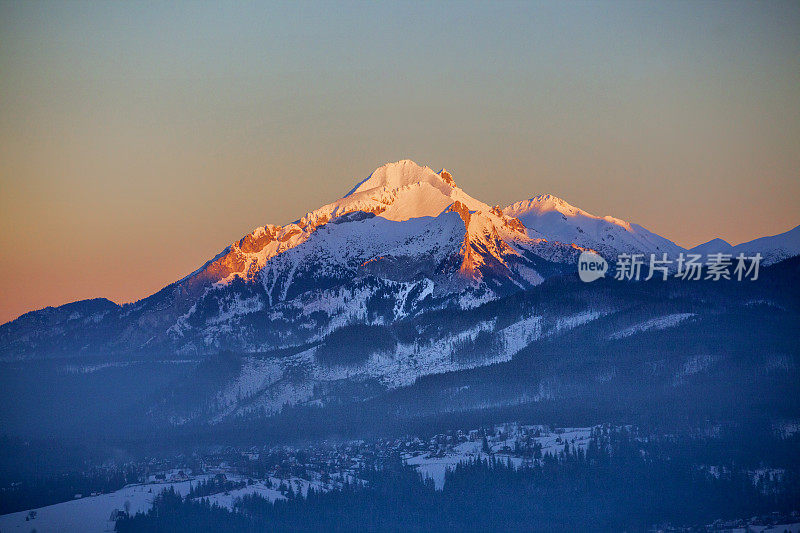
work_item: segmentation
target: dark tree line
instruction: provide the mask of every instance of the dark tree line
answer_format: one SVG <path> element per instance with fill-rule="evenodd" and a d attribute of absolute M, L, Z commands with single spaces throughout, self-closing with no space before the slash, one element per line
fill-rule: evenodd
<path fill-rule="evenodd" d="M 219 475 L 192 485 L 188 494 L 188 498 L 196 498 L 244 488 L 248 484 L 243 481 L 236 481 L 228 480 L 223 476 Z"/>

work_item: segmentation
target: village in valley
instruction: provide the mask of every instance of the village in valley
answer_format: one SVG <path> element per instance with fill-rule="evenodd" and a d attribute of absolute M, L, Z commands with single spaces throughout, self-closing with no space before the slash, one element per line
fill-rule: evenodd
<path fill-rule="evenodd" d="M 637 428 L 605 426 L 566 428 L 508 423 L 478 429 L 449 431 L 425 437 L 414 436 L 392 439 L 358 440 L 339 442 L 324 441 L 300 447 L 282 446 L 215 446 L 185 454 L 166 455 L 120 465 L 104 464 L 99 470 L 107 472 L 125 472 L 127 484 L 112 490 L 75 493 L 72 499 L 37 509 L 17 512 L 0 516 L 0 531 L 46 531 L 56 524 L 66 524 L 85 531 L 113 531 L 117 520 L 149 511 L 155 497 L 164 490 L 173 490 L 184 498 L 209 500 L 209 504 L 235 510 L 238 502 L 244 495 L 257 495 L 272 502 L 308 496 L 309 491 L 325 492 L 354 484 L 367 483 L 359 476 L 367 469 L 378 469 L 389 461 L 400 461 L 416 470 L 439 490 L 445 485 L 447 472 L 461 463 L 476 461 L 496 461 L 517 468 L 539 464 L 545 460 L 584 452 L 593 440 L 615 431 L 622 431 L 637 439 Z M 771 515 L 730 521 L 719 520 L 706 526 L 707 531 L 779 531 L 770 527 L 781 523 L 781 531 L 800 531 L 800 516 Z M 753 476 L 777 476 L 781 472 L 754 472 Z"/>

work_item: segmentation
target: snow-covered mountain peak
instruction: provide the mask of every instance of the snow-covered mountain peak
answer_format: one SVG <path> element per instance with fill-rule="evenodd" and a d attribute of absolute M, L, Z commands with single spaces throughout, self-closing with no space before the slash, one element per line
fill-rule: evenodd
<path fill-rule="evenodd" d="M 400 226 L 380 222 L 402 223 L 418 221 L 405 229 L 417 228 L 421 224 L 434 224 L 443 228 L 451 228 L 451 223 L 439 218 L 449 212 L 457 212 L 463 223 L 461 256 L 473 256 L 472 264 L 483 265 L 486 261 L 476 259 L 477 255 L 490 255 L 503 262 L 501 255 L 516 253 L 511 246 L 524 245 L 542 237 L 539 233 L 527 230 L 519 220 L 504 214 L 499 207 L 492 207 L 472 197 L 456 186 L 451 173 L 443 168 L 439 173 L 408 159 L 380 166 L 343 197 L 308 213 L 294 222 L 283 226 L 268 225 L 257 229 L 232 245 L 193 275 L 201 274 L 217 283 L 226 284 L 239 277 L 249 281 L 256 279 L 273 259 L 299 247 L 309 249 L 322 246 L 331 251 L 340 249 L 346 255 L 352 255 L 352 250 L 342 248 L 341 243 L 351 231 L 342 225 L 375 217 L 375 222 L 370 224 L 377 232 L 368 248 L 382 249 L 383 255 L 387 252 L 379 241 L 392 240 L 382 232 L 397 232 Z M 321 228 L 326 228 L 322 235 L 314 237 Z M 292 257 L 300 257 L 300 252 L 292 252 Z"/>
<path fill-rule="evenodd" d="M 379 190 L 395 190 L 426 183 L 438 189 L 444 194 L 450 193 L 447 189 L 455 187 L 452 177 L 448 172 L 449 180 L 444 178 L 429 167 L 419 165 L 413 161 L 407 159 L 383 165 L 371 173 L 367 178 L 360 182 L 347 194 L 345 198 L 365 192 Z"/>
<path fill-rule="evenodd" d="M 437 173 L 429 167 L 419 165 L 409 159 L 380 166 L 343 197 L 313 212 L 309 213 L 298 222 L 301 226 L 305 224 L 317 224 L 354 211 L 365 211 L 389 220 L 400 221 L 423 217 L 435 217 L 446 211 L 454 201 L 459 201 L 471 211 L 489 212 L 491 207 L 468 195 L 456 185 L 451 173 L 444 169 Z"/>
<path fill-rule="evenodd" d="M 592 214 L 572 205 L 560 198 L 550 194 L 542 194 L 524 201 L 518 202 L 507 207 L 503 211 L 505 214 L 516 217 L 527 216 L 541 216 L 545 214 L 554 212 L 570 218 L 583 217 L 600 220 L 604 220 L 612 224 L 619 226 L 629 232 L 634 232 L 629 222 L 609 216 L 602 217 Z"/>
<path fill-rule="evenodd" d="M 525 215 L 533 213 L 540 215 L 551 212 L 557 212 L 567 217 L 573 217 L 582 216 L 597 219 L 603 219 L 624 227 L 630 232 L 630 224 L 625 221 L 611 217 L 600 217 L 589 213 L 579 208 L 572 205 L 560 198 L 550 194 L 542 194 L 524 201 L 518 202 L 507 207 L 503 211 L 507 214 L 513 216 Z"/>
<path fill-rule="evenodd" d="M 549 194 L 540 194 L 528 200 L 530 207 L 537 207 L 543 211 L 549 211 L 556 210 L 560 211 L 565 210 L 576 210 L 576 208 L 564 200 L 556 196 Z"/>
<path fill-rule="evenodd" d="M 535 230 L 553 240 L 591 248 L 611 256 L 621 252 L 659 253 L 664 252 L 671 254 L 684 250 L 670 241 L 650 232 L 641 226 L 610 216 L 601 217 L 582 210 L 553 195 L 543 194 L 508 206 L 502 211 L 506 215 L 517 218 L 530 230 Z"/>
<path fill-rule="evenodd" d="M 602 217 L 589 213 L 580 208 L 575 206 L 560 198 L 551 194 L 542 194 L 521 202 L 518 202 L 507 207 L 502 212 L 512 216 L 517 216 L 535 213 L 539 215 L 552 212 L 560 213 L 566 217 L 585 217 L 600 220 L 604 220 L 613 224 L 619 226 L 629 232 L 634 232 L 630 222 L 607 215 Z"/>

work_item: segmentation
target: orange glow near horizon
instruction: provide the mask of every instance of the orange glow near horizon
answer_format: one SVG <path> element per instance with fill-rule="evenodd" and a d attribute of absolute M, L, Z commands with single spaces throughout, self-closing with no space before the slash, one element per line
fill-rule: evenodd
<path fill-rule="evenodd" d="M 771 3 L 465 4 L 459 14 L 443 5 L 232 4 L 227 10 L 212 4 L 155 2 L 146 4 L 0 2 L 0 324 L 30 310 L 100 296 L 122 303 L 137 300 L 190 273 L 257 226 L 286 223 L 336 199 L 382 163 L 408 158 L 435 169 L 448 167 L 460 188 L 490 205 L 505 205 L 547 192 L 593 214 L 626 219 L 689 248 L 718 236 L 734 244 L 787 231 L 800 222 L 800 3 Z"/>

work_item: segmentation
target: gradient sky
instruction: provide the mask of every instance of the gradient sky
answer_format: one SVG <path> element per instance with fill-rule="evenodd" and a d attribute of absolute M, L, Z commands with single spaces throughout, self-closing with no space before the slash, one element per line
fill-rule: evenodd
<path fill-rule="evenodd" d="M 461 188 L 488 203 L 501 205 L 550 192 L 592 213 L 627 219 L 689 247 L 719 236 L 734 244 L 794 227 L 800 220 L 800 2 L 723 2 L 381 3 L 329 4 L 322 3 L 38 2 L 0 2 L 0 323 L 35 308 L 103 295 L 121 303 L 141 298 L 188 273 L 259 224 L 288 222 L 340 196 L 380 164 L 405 158 L 452 171 Z"/>

